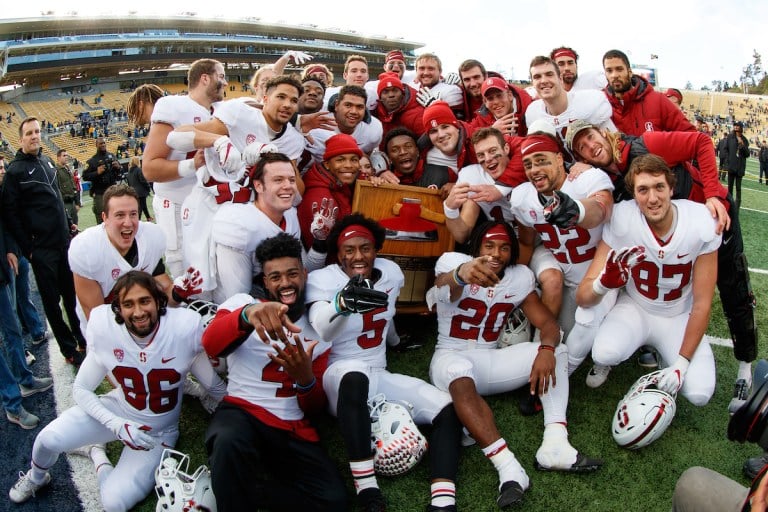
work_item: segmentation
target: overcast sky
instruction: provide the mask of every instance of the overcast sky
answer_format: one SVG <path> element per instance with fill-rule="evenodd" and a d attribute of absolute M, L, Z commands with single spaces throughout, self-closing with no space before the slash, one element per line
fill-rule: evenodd
<path fill-rule="evenodd" d="M 116 3 L 120 10 L 107 11 L 112 2 L 75 0 L 28 2 L 5 1 L 0 13 L 3 18 L 39 15 L 41 11 L 52 10 L 63 15 L 70 11 L 91 15 L 124 13 L 129 9 L 142 14 L 168 14 L 192 11 L 201 16 L 223 16 L 229 18 L 258 15 L 265 21 L 283 21 L 291 24 L 312 23 L 322 27 L 335 27 L 425 43 L 418 52 L 429 51 L 437 53 L 444 62 L 444 70 L 454 70 L 465 58 L 476 58 L 511 79 L 527 79 L 529 62 L 534 55 L 547 54 L 554 46 L 572 46 L 580 55 L 579 66 L 582 71 L 600 68 L 603 52 L 615 48 L 625 51 L 634 65 L 656 65 L 660 85 L 683 88 L 689 80 L 696 89 L 717 79 L 732 82 L 740 77 L 743 68 L 751 62 L 754 48 L 768 60 L 768 2 L 755 0 L 651 0 L 616 3 L 593 0 L 570 1 L 534 0 L 526 2 L 493 0 L 485 1 L 424 0 L 419 2 L 356 0 L 344 3 L 301 0 L 244 2 L 226 2 L 230 5 L 272 6 L 258 11 L 222 12 L 217 9 L 222 3 L 205 0 L 176 1 L 136 0 Z M 650 60 L 653 53 L 659 58 Z"/>

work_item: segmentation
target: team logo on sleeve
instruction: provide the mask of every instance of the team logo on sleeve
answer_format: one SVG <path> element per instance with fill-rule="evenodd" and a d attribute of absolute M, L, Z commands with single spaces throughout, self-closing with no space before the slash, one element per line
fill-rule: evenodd
<path fill-rule="evenodd" d="M 111 275 L 113 280 L 117 280 L 120 276 L 120 269 L 118 268 L 113 268 L 111 271 Z"/>
<path fill-rule="evenodd" d="M 480 286 L 475 284 L 471 284 L 470 287 L 470 294 L 472 295 L 476 295 L 478 292 L 480 288 Z"/>
<path fill-rule="evenodd" d="M 118 362 L 122 362 L 124 358 L 124 353 L 123 349 L 122 349 L 117 348 L 113 350 L 113 353 L 115 357 Z"/>
<path fill-rule="evenodd" d="M 197 116 L 195 116 L 193 122 L 194 123 L 200 123 L 202 121 L 201 117 Z"/>
<path fill-rule="evenodd" d="M 246 145 L 250 144 L 256 141 L 256 137 L 255 134 L 253 134 L 249 133 L 246 137 Z"/>

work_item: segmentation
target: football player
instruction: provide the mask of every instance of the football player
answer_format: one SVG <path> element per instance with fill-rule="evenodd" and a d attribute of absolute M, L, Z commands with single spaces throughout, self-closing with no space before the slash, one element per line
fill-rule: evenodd
<path fill-rule="evenodd" d="M 455 482 L 458 466 L 461 427 L 451 403 L 450 395 L 417 378 L 388 372 L 386 368 L 386 340 L 388 331 L 393 328 L 396 300 L 404 283 L 404 275 L 396 263 L 376 256 L 384 243 L 385 232 L 379 223 L 354 213 L 337 222 L 328 237 L 329 255 L 339 262 L 310 273 L 306 287 L 310 322 L 322 339 L 333 340 L 328 368 L 323 378 L 323 386 L 328 397 L 330 412 L 336 417 L 346 446 L 349 463 L 360 505 L 364 511 L 386 510 L 386 503 L 377 483 L 371 449 L 371 424 L 367 401 L 382 392 L 388 401 L 402 401 L 411 405 L 413 421 L 418 424 L 431 424 L 433 428 L 430 443 L 431 502 L 429 510 L 455 510 Z"/>
<path fill-rule="evenodd" d="M 656 387 L 672 394 L 680 392 L 694 405 L 703 406 L 709 401 L 715 389 L 715 364 L 712 351 L 707 341 L 702 339 L 708 324 L 717 273 L 717 250 L 721 242 L 721 235 L 715 233 L 715 222 L 704 205 L 685 200 L 672 200 L 676 176 L 659 156 L 648 154 L 634 159 L 624 180 L 635 199 L 615 204 L 611 219 L 604 227 L 603 236 L 590 266 L 577 291 L 576 299 L 580 306 L 595 306 L 611 290 L 620 288 L 618 299 L 599 327 L 592 350 L 594 365 L 613 366 L 627 359 L 643 344 L 656 348 L 666 365 Z"/>
<path fill-rule="evenodd" d="M 573 372 L 589 352 L 596 328 L 610 306 L 608 299 L 601 307 L 586 311 L 576 311 L 575 292 L 589 265 L 601 236 L 603 223 L 610 218 L 613 201 L 611 193 L 614 187 L 607 175 L 598 169 L 587 170 L 574 180 L 566 179 L 563 154 L 556 138 L 548 133 L 537 132 L 525 138 L 521 147 L 522 159 L 528 182 L 515 188 L 510 199 L 512 212 L 517 220 L 521 246 L 528 248 L 525 254 L 533 253 L 529 265 L 541 284 L 542 300 L 557 317 L 568 344 L 569 373 Z M 542 243 L 533 249 L 536 239 Z"/>
<path fill-rule="evenodd" d="M 56 461 L 60 453 L 84 447 L 82 451 L 90 457 L 96 469 L 103 508 L 108 511 L 127 510 L 146 497 L 155 485 L 154 472 L 166 447 L 173 447 L 177 440 L 182 388 L 187 373 L 191 372 L 212 396 L 222 399 L 226 386 L 215 373 L 201 346 L 202 324 L 198 313 L 179 308 L 166 308 L 167 297 L 150 274 L 132 269 L 115 282 L 113 304 L 98 306 L 91 310 L 86 336 L 89 341 L 89 350 L 72 386 L 76 404 L 44 428 L 35 439 L 30 470 L 22 475 L 9 492 L 11 501 L 18 503 L 26 501 L 51 480 L 48 470 Z M 113 466 L 106 456 L 103 443 L 119 440 L 125 445 L 117 465 Z M 105 395 L 97 396 L 94 392 L 108 374 L 118 387 Z"/>
<path fill-rule="evenodd" d="M 256 250 L 256 256 L 263 269 L 267 300 L 258 301 L 246 294 L 237 294 L 223 303 L 203 336 L 203 345 L 210 357 L 227 356 L 229 373 L 227 394 L 211 419 L 206 436 L 206 445 L 212 472 L 212 483 L 219 511 L 264 509 L 275 510 L 346 510 L 346 492 L 340 474 L 319 443 L 318 433 L 305 415 L 322 410 L 326 403 L 321 377 L 327 366 L 330 343 L 322 342 L 305 315 L 304 292 L 307 273 L 302 263 L 302 246 L 296 238 L 286 233 L 280 233 L 263 241 Z"/>
<path fill-rule="evenodd" d="M 165 263 L 173 277 L 183 274 L 181 209 L 183 202 L 194 186 L 196 169 L 203 165 L 202 154 L 197 158 L 194 150 L 182 151 L 172 149 L 166 142 L 167 136 L 173 129 L 183 125 L 203 122 L 210 119 L 214 103 L 221 101 L 227 84 L 223 63 L 210 59 L 201 59 L 192 63 L 188 73 L 189 95 L 169 96 L 158 99 L 153 108 L 151 116 L 151 125 L 144 154 L 142 171 L 147 180 L 154 183 L 153 209 L 156 221 L 166 235 L 166 248 Z"/>
<path fill-rule="evenodd" d="M 516 264 L 519 250 L 513 229 L 508 223 L 492 221 L 480 225 L 473 232 L 470 241 L 471 256 L 458 253 L 446 253 L 437 260 L 435 286 L 428 294 L 429 304 L 436 303 L 438 323 L 438 343 L 430 365 L 430 377 L 437 387 L 450 393 L 459 418 L 499 473 L 500 484 L 497 504 L 502 508 L 520 502 L 529 484 L 529 478 L 496 427 L 492 411 L 482 396 L 510 391 L 528 385 L 531 395 L 539 395 L 543 406 L 545 430 L 542 444 L 536 454 L 536 464 L 539 469 L 550 471 L 584 472 L 597 470 L 603 463 L 579 453 L 568 441 L 566 412 L 569 390 L 567 370 L 567 350 L 560 342 L 560 331 L 554 316 L 536 295 L 534 276 L 526 266 Z M 497 350 L 497 342 L 510 314 L 517 307 L 521 307 L 526 316 L 541 332 L 541 343 L 520 343 Z"/>

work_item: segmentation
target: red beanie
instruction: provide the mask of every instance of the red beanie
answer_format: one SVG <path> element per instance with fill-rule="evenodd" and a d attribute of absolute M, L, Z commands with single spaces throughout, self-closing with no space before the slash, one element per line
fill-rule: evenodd
<path fill-rule="evenodd" d="M 427 108 L 425 110 L 423 114 L 423 121 L 424 125 L 428 130 L 443 124 L 451 124 L 455 126 L 459 126 L 457 120 L 453 112 L 447 102 L 443 101 L 435 101 Z"/>
<path fill-rule="evenodd" d="M 363 153 L 359 148 L 356 141 L 352 136 L 345 134 L 336 134 L 328 139 L 326 142 L 326 147 L 323 160 L 327 161 L 339 155 L 352 154 L 362 157 Z"/>
<path fill-rule="evenodd" d="M 379 82 L 377 88 L 377 95 L 380 97 L 383 90 L 387 88 L 394 87 L 398 88 L 403 92 L 405 92 L 405 87 L 400 79 L 396 73 L 388 72 L 379 75 Z"/>

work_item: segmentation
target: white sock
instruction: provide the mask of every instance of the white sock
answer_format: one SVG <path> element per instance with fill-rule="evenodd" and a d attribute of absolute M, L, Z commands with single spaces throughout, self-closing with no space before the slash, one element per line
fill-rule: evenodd
<path fill-rule="evenodd" d="M 98 480 L 100 484 L 106 479 L 114 468 L 112 464 L 109 460 L 103 447 L 99 446 L 93 446 L 90 450 L 89 455 L 94 465 L 97 475 Z"/>
<path fill-rule="evenodd" d="M 438 481 L 431 483 L 431 505 L 438 507 L 445 507 L 455 505 L 455 483 L 450 481 Z"/>
<path fill-rule="evenodd" d="M 512 453 L 507 446 L 506 441 L 502 438 L 501 438 L 482 449 L 483 453 L 493 464 L 499 474 L 500 485 L 508 481 L 514 481 L 519 483 L 524 490 L 528 488 L 529 484 L 529 479 L 523 468 Z"/>
<path fill-rule="evenodd" d="M 751 362 L 746 362 L 740 361 L 738 370 L 737 375 L 737 380 L 742 379 L 746 380 L 747 384 L 751 386 L 753 373 L 752 366 Z"/>
<path fill-rule="evenodd" d="M 357 494 L 358 494 L 365 489 L 372 488 L 378 488 L 376 477 L 374 471 L 373 458 L 361 461 L 357 461 L 349 463 L 353 478 L 353 480 Z"/>
<path fill-rule="evenodd" d="M 537 450 L 536 457 L 537 461 L 544 467 L 566 469 L 573 465 L 576 462 L 578 451 L 568 443 L 568 435 L 566 427 L 561 423 L 546 424 L 541 447 Z"/>

